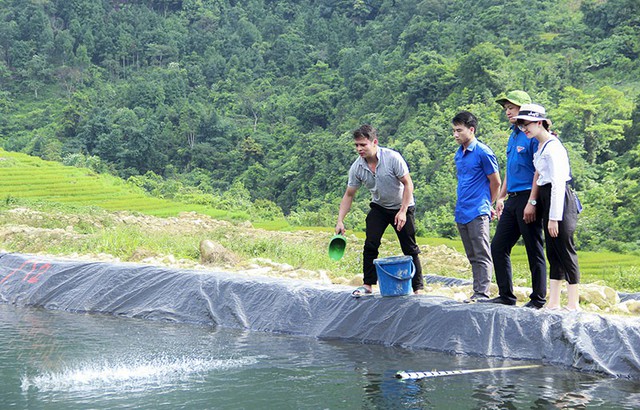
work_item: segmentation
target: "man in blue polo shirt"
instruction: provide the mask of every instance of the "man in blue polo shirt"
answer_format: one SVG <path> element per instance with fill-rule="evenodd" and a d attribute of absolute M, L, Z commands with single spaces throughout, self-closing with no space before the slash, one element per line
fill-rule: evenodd
<path fill-rule="evenodd" d="M 532 282 L 532 291 L 529 302 L 523 306 L 536 309 L 542 308 L 546 301 L 546 264 L 544 254 L 542 230 L 542 218 L 537 217 L 536 202 L 538 186 L 533 183 L 535 171 L 532 158 L 538 147 L 538 141 L 534 138 L 530 139 L 514 125 L 521 105 L 532 103 L 526 91 L 514 90 L 496 100 L 503 108 L 511 124 L 510 128 L 511 132 L 507 147 L 507 163 L 504 179 L 496 205 L 496 209 L 499 220 L 491 245 L 492 256 L 499 293 L 498 297 L 488 300 L 489 302 L 510 305 L 516 305 L 516 298 L 513 292 L 512 270 L 510 258 L 511 250 L 521 236 L 527 253 Z"/>
<path fill-rule="evenodd" d="M 495 213 L 492 207 L 493 202 L 497 199 L 501 182 L 497 160 L 494 154 L 490 148 L 476 139 L 477 119 L 473 114 L 467 111 L 461 111 L 452 120 L 453 134 L 456 141 L 460 146 L 454 156 L 458 180 L 455 219 L 467 256 L 472 268 L 473 280 L 473 295 L 464 302 L 468 303 L 490 298 L 488 294 L 492 273 L 492 263 L 490 251 L 490 231 L 489 224 Z"/>

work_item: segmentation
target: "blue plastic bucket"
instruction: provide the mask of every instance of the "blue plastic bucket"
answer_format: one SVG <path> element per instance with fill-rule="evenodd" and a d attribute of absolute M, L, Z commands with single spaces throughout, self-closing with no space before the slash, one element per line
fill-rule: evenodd
<path fill-rule="evenodd" d="M 415 267 L 412 256 L 395 256 L 391 257 L 375 259 L 373 262 L 376 267 L 380 292 L 381 296 L 400 296 L 412 294 L 411 280 L 415 273 Z"/>

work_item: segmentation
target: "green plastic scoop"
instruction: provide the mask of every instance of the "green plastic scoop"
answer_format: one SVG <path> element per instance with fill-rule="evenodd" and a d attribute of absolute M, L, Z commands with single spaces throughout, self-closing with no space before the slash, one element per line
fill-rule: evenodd
<path fill-rule="evenodd" d="M 340 260 L 343 256 L 345 251 L 346 245 L 346 237 L 339 234 L 335 234 L 331 239 L 329 243 L 328 250 L 329 258 L 335 261 Z"/>

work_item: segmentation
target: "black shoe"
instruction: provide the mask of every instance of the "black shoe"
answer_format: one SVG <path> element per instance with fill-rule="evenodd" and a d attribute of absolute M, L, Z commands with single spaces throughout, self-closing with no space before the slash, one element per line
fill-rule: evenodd
<path fill-rule="evenodd" d="M 484 299 L 478 300 L 478 302 L 483 303 L 492 303 L 497 304 L 510 305 L 512 306 L 516 304 L 515 302 L 511 302 L 511 301 L 500 296 L 497 297 L 489 299 Z"/>
<path fill-rule="evenodd" d="M 539 305 L 538 305 L 531 301 L 529 301 L 529 302 L 522 306 L 523 307 L 535 309 L 540 309 L 543 307 Z"/>

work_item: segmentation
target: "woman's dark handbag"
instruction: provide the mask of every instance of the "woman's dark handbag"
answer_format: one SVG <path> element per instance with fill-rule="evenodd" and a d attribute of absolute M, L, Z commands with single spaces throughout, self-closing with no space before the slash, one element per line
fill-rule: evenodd
<path fill-rule="evenodd" d="M 572 190 L 577 209 L 577 213 L 579 214 L 582 212 L 583 208 L 583 207 L 576 193 Z"/>

